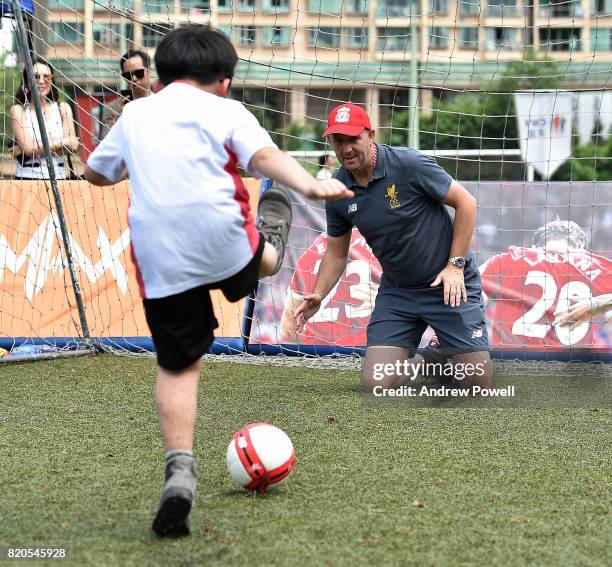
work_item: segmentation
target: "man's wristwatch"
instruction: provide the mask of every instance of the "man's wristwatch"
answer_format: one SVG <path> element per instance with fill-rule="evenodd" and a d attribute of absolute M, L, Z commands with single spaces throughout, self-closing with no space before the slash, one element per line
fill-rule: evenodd
<path fill-rule="evenodd" d="M 451 264 L 456 267 L 462 269 L 464 268 L 466 263 L 466 259 L 463 257 L 451 257 L 448 259 L 448 263 Z"/>

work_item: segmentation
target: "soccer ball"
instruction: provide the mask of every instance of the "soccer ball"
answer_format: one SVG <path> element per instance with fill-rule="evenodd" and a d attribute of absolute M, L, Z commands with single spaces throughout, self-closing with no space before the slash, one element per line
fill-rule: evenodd
<path fill-rule="evenodd" d="M 230 475 L 235 482 L 248 490 L 254 490 L 263 493 L 272 485 L 276 485 L 285 480 L 291 473 L 294 467 L 295 459 L 295 453 L 292 442 L 285 432 L 273 425 L 262 423 L 253 423 L 245 426 L 236 433 L 228 446 L 226 456 L 227 464 Z"/>

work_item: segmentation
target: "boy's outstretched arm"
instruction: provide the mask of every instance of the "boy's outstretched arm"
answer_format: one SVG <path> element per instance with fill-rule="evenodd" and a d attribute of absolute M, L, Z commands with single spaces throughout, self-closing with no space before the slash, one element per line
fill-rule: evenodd
<path fill-rule="evenodd" d="M 304 195 L 308 198 L 315 199 L 336 200 L 354 197 L 353 191 L 349 190 L 339 181 L 335 179 L 323 180 L 317 180 L 308 173 L 295 159 L 279 149 L 271 147 L 264 147 L 253 154 L 249 163 L 249 170 L 258 172 Z"/>
<path fill-rule="evenodd" d="M 107 178 L 90 167 L 86 165 L 85 174 L 85 179 L 90 183 L 99 186 L 106 186 L 113 185 L 120 182 L 128 177 L 127 169 L 124 168 L 123 172 L 119 180 L 112 180 Z"/>

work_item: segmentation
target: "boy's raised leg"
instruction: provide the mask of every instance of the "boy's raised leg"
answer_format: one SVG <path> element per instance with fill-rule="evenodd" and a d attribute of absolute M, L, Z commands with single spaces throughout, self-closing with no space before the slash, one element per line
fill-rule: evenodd
<path fill-rule="evenodd" d="M 288 242 L 289 232 L 292 216 L 291 202 L 288 189 L 281 185 L 274 183 L 261 195 L 258 208 L 259 221 L 258 225 L 267 243 L 271 244 L 276 253 L 276 263 L 272 262 L 270 267 L 265 266 L 265 256 L 262 265 L 262 276 L 275 275 L 281 269 L 285 248 Z"/>

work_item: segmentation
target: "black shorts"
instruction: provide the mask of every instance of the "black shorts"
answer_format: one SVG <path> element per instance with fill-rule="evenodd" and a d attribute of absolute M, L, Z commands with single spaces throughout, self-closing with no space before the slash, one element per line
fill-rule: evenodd
<path fill-rule="evenodd" d="M 368 346 L 396 346 L 406 348 L 414 352 L 418 347 L 422 336 L 428 325 L 434 329 L 442 347 L 448 355 L 489 350 L 488 334 L 484 314 L 484 306 L 482 301 L 480 276 L 477 272 L 465 281 L 468 299 L 457 307 L 443 304 L 443 286 L 414 289 L 396 288 L 380 288 L 376 299 L 376 303 L 367 330 Z"/>
<path fill-rule="evenodd" d="M 166 370 L 177 371 L 184 369 L 200 358 L 208 351 L 214 339 L 214 331 L 218 326 L 211 301 L 210 290 L 220 289 L 229 302 L 235 302 L 246 296 L 258 286 L 260 264 L 264 248 L 264 240 L 261 234 L 258 247 L 252 260 L 238 273 L 220 282 L 204 285 L 173 295 L 162 298 L 143 300 L 146 319 L 150 329 L 157 356 L 158 365 Z"/>

